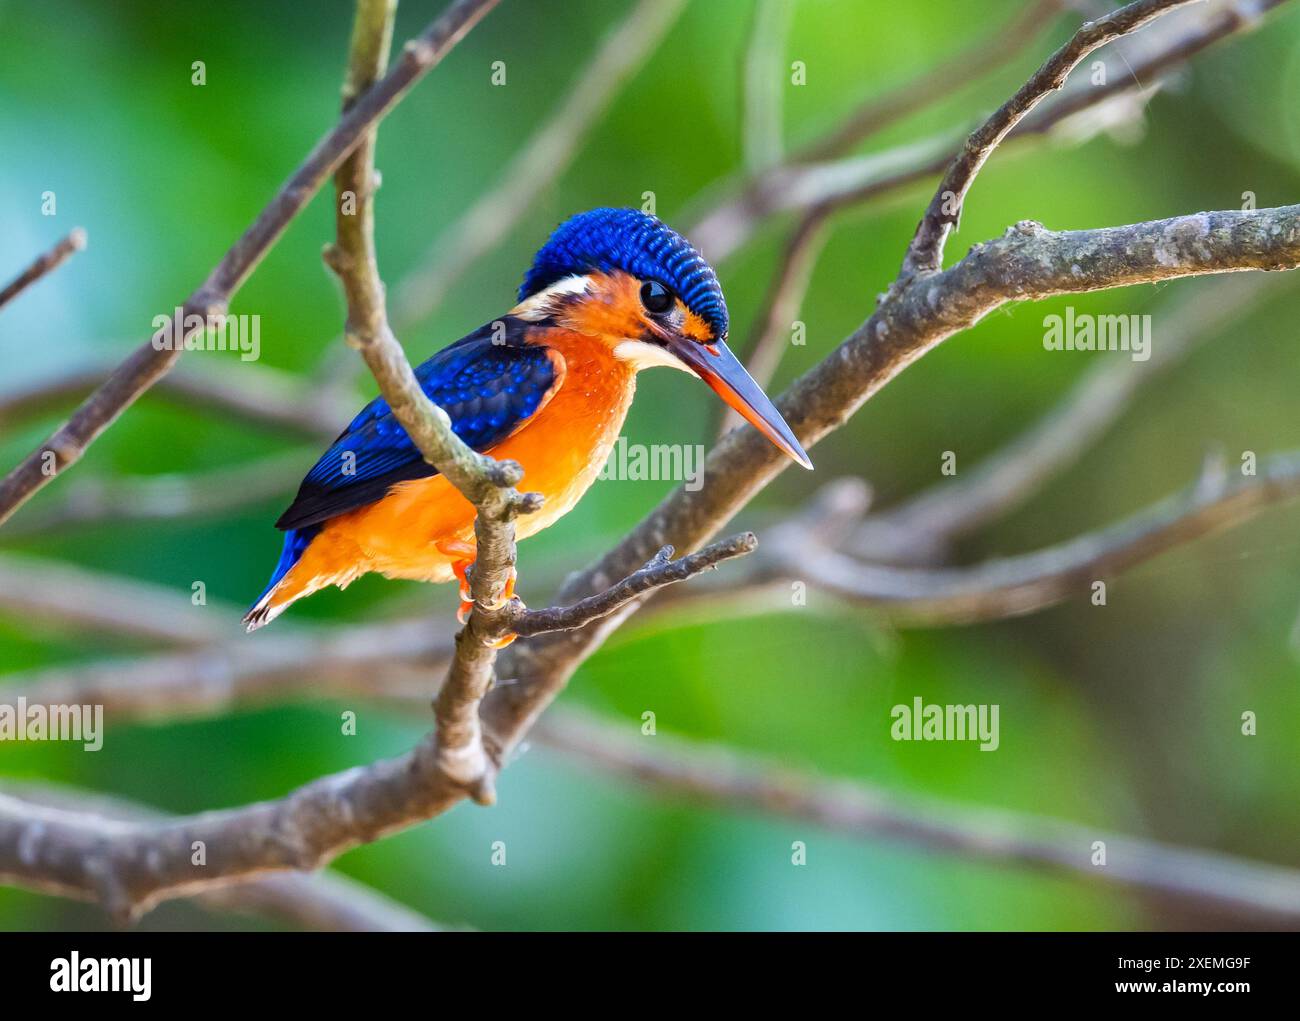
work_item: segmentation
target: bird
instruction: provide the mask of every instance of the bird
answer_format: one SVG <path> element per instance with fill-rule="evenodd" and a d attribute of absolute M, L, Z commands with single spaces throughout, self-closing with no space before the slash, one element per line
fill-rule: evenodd
<path fill-rule="evenodd" d="M 665 365 L 699 378 L 790 458 L 811 471 L 812 463 L 780 413 L 726 345 L 730 317 L 718 276 L 702 255 L 682 236 L 654 216 L 635 208 L 596 208 L 561 222 L 536 254 L 510 311 L 434 354 L 414 371 L 423 392 L 448 416 L 454 433 L 471 448 L 497 459 L 515 460 L 524 470 L 521 488 L 543 494 L 542 508 L 516 522 L 517 540 L 536 534 L 570 511 L 598 476 L 618 438 L 635 392 L 638 371 Z M 473 505 L 424 458 L 381 396 L 374 398 L 353 419 L 304 477 L 294 500 L 275 523 L 284 534 L 282 552 L 266 588 L 242 620 L 249 633 L 267 625 L 298 600 L 332 584 L 342 589 L 365 573 L 437 583 L 460 580 L 461 622 L 471 607 L 467 576 L 475 558 Z M 501 600 L 514 596 L 514 574 Z"/>

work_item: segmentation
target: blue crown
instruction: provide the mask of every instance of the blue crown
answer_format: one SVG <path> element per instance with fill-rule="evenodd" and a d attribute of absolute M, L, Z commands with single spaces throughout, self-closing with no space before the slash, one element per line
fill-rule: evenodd
<path fill-rule="evenodd" d="M 708 323 L 717 340 L 727 337 L 728 313 L 723 293 L 713 269 L 688 241 L 655 217 L 630 208 L 598 208 L 574 216 L 558 226 L 537 255 L 519 290 L 520 301 L 571 275 L 599 271 L 621 270 L 635 277 L 656 279 L 676 293 L 688 308 Z"/>

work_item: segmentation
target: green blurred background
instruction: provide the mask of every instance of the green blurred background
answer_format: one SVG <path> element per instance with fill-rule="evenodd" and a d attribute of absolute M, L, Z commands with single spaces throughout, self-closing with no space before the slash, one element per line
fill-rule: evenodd
<path fill-rule="evenodd" d="M 893 791 L 1068 818 L 1086 824 L 1300 867 L 1300 667 L 1290 637 L 1300 603 L 1297 509 L 1284 507 L 1138 568 L 1113 583 L 1105 609 L 1079 599 L 1024 619 L 979 627 L 898 632 L 824 600 L 785 614 L 671 630 L 628 630 L 583 667 L 562 699 L 635 727 L 653 709 L 662 731 L 725 742 L 786 764 L 869 781 Z M 335 117 L 351 4 L 0 2 L 0 276 L 7 277 L 75 224 L 87 227 L 91 247 L 0 315 L 0 388 L 12 388 L 125 353 L 202 278 Z M 1204 920 L 1111 888 L 830 835 L 811 826 L 675 805 L 535 747 L 502 776 L 497 808 L 471 806 L 344 856 L 334 866 L 443 922 L 485 928 L 1136 928 L 1201 924 Z M 1240 205 L 1247 190 L 1265 207 L 1295 200 L 1300 148 L 1292 102 L 1300 66 L 1300 9 L 1282 9 L 1265 30 L 1204 54 L 1122 142 L 1102 134 L 1079 148 L 1044 143 L 996 156 L 975 187 L 949 259 L 1022 218 L 1078 229 Z M 592 205 L 635 204 L 651 189 L 670 224 L 704 188 L 740 167 L 741 65 L 753 11 L 747 0 L 695 1 L 507 241 L 475 266 L 433 317 L 401 337 L 416 360 L 506 310 L 532 253 L 559 219 Z M 417 264 L 428 245 L 493 180 L 629 5 L 625 0 L 504 1 L 383 124 L 379 137 L 378 247 L 390 285 Z M 1266 301 L 1148 389 L 1078 465 L 1020 510 L 961 546 L 962 561 L 1035 548 L 1122 517 L 1192 480 L 1207 450 L 1272 452 L 1300 447 L 1296 287 L 1282 280 Z M 1059 399 L 1102 355 L 1045 353 L 1041 317 L 1068 302 L 1005 309 L 918 363 L 816 450 L 817 476 L 787 471 L 740 520 L 751 524 L 802 504 L 820 483 L 845 474 L 869 478 L 883 504 L 936 482 L 942 450 L 971 467 Z M 430 720 L 329 702 L 170 725 L 112 726 L 96 755 L 55 744 L 0 747 L 0 775 L 67 782 L 183 813 L 276 796 L 316 776 L 407 750 Z M 797 0 L 785 56 L 807 62 L 808 85 L 784 88 L 786 136 L 795 145 L 834 125 L 859 101 L 942 61 L 1011 18 L 1019 2 Z M 246 605 L 261 589 L 278 552 L 277 500 L 219 519 L 83 529 L 0 545 L 188 591 L 201 579 L 212 602 Z M 931 185 L 925 183 L 838 220 L 803 307 L 809 342 L 787 352 L 775 390 L 812 365 L 861 322 L 892 277 Z M 343 302 L 319 255 L 334 230 L 330 200 L 321 196 L 293 224 L 231 309 L 262 316 L 262 365 L 302 374 L 315 370 L 340 330 Z M 187 472 L 240 463 L 302 442 L 274 431 L 147 397 L 94 446 L 75 476 Z M 663 481 L 600 483 L 569 517 L 521 549 L 522 595 L 541 606 L 552 580 L 615 541 L 672 487 Z M 704 387 L 650 373 L 625 430 L 631 442 L 708 443 L 716 401 Z M 1001 749 L 890 741 L 890 707 L 918 695 L 931 702 L 1001 704 Z M 872 150 L 959 126 L 1002 101 L 1072 28 L 1064 18 L 1006 69 L 869 142 Z M 0 616 L 0 668 L 5 672 L 147 652 L 141 642 L 46 627 Z M 296 606 L 291 617 L 353 623 L 397 605 L 450 614 L 454 592 L 371 578 Z M 744 338 L 780 248 L 779 222 L 719 266 L 738 338 Z M 96 909 L 24 892 L 0 889 L 0 928 L 102 928 Z M 1079 311 L 1157 314 L 1204 285 L 1196 280 L 1077 297 Z M 173 901 L 147 917 L 145 927 L 232 927 L 259 924 Z M 48 434 L 54 415 L 0 433 L 0 461 L 9 466 Z M 404 2 L 396 39 L 415 35 L 441 5 Z M 56 483 L 21 513 L 37 517 L 60 501 Z M 340 736 L 341 710 L 359 712 L 358 736 Z M 808 866 L 790 866 L 791 841 L 808 842 Z M 1240 735 L 1241 711 L 1258 713 L 1259 736 Z M 57 218 L 39 214 L 43 191 L 57 192 Z M 191 61 L 206 61 L 207 85 L 191 86 Z M 508 867 L 490 865 L 495 840 L 508 845 Z M 494 60 L 506 61 L 508 85 L 490 85 Z M 187 354 L 190 369 L 235 354 Z"/>

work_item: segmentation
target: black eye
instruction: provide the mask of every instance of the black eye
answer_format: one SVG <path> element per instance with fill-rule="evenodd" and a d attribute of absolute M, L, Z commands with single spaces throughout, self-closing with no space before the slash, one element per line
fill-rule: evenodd
<path fill-rule="evenodd" d="M 659 282 L 654 280 L 648 280 L 642 284 L 640 291 L 640 298 L 646 310 L 652 314 L 659 315 L 667 312 L 673 307 L 674 301 L 673 294 Z"/>

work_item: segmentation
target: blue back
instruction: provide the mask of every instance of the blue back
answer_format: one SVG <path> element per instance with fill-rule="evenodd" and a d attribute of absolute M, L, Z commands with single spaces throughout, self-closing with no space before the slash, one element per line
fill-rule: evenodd
<path fill-rule="evenodd" d="M 546 346 L 526 341 L 530 325 L 509 316 L 497 322 L 487 325 L 434 355 L 414 371 L 424 393 L 447 413 L 457 436 L 476 450 L 486 451 L 507 437 L 535 413 L 556 382 L 556 367 Z M 281 530 L 302 529 L 382 498 L 394 483 L 436 475 L 436 468 L 428 464 L 381 396 L 367 404 L 309 471 L 294 501 L 276 523 Z"/>

